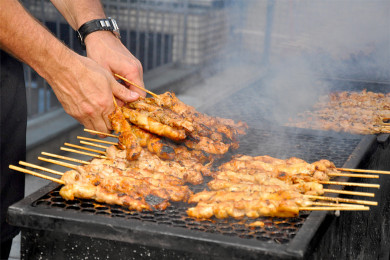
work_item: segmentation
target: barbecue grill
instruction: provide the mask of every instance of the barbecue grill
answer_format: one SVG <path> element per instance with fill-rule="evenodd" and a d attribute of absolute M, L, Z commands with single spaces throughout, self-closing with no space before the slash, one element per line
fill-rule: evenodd
<path fill-rule="evenodd" d="M 165 211 L 139 212 L 130 211 L 122 207 L 81 199 L 66 202 L 59 194 L 59 185 L 54 183 L 48 185 L 10 207 L 8 214 L 9 223 L 22 227 L 21 249 L 22 258 L 57 259 L 103 258 L 122 259 L 156 258 L 167 259 L 207 259 L 226 258 L 257 259 L 261 257 L 272 259 L 293 259 L 335 257 L 355 257 L 362 255 L 369 257 L 387 256 L 389 243 L 388 230 L 382 230 L 380 224 L 389 222 L 389 178 L 380 176 L 381 189 L 376 191 L 375 200 L 379 202 L 379 206 L 371 208 L 369 212 L 344 212 L 338 217 L 328 212 L 301 212 L 298 218 L 278 218 L 262 217 L 257 219 L 225 220 L 212 219 L 204 221 L 189 218 L 186 214 L 187 205 L 183 203 L 173 203 Z M 310 162 L 322 159 L 332 160 L 338 167 L 355 168 L 390 169 L 390 164 L 385 157 L 389 155 L 388 134 L 366 136 L 278 126 L 269 122 L 266 117 L 267 107 L 258 106 L 255 112 L 240 111 L 240 101 L 247 102 L 249 96 L 261 101 L 260 88 L 262 82 L 257 82 L 239 91 L 224 101 L 204 108 L 205 113 L 246 121 L 250 126 L 248 133 L 240 142 L 240 147 L 234 154 L 261 155 L 268 155 L 279 158 L 298 157 Z M 189 187 L 195 192 L 203 190 L 206 184 Z M 265 225 L 257 226 L 250 226 L 255 221 L 261 221 Z M 367 191 L 367 188 L 354 188 L 350 190 Z M 371 182 L 372 179 L 359 179 L 359 182 Z M 336 180 L 347 181 L 346 177 L 341 177 Z M 226 114 L 230 111 L 235 111 L 235 114 Z M 331 188 L 340 189 L 336 186 Z"/>

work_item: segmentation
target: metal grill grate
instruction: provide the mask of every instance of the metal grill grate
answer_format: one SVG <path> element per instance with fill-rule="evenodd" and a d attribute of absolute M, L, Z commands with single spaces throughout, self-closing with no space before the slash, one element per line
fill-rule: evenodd
<path fill-rule="evenodd" d="M 203 232 L 215 233 L 227 236 L 281 244 L 288 244 L 306 220 L 308 213 L 303 211 L 298 218 L 275 218 L 263 217 L 255 219 L 242 219 L 238 220 L 232 219 L 220 220 L 215 218 L 203 221 L 187 217 L 186 211 L 189 206 L 184 203 L 172 203 L 165 211 L 143 212 L 135 212 L 119 206 L 103 204 L 90 200 L 77 199 L 73 201 L 65 201 L 59 194 L 59 190 L 55 189 L 33 203 L 34 207 L 54 208 L 86 214 L 106 216 L 110 218 L 117 218 L 137 220 L 144 222 L 149 222 Z M 361 137 L 348 135 L 347 139 L 345 135 L 339 136 L 318 136 L 311 131 L 311 135 L 287 130 L 280 132 L 256 129 L 252 129 L 241 143 L 241 147 L 235 153 L 242 153 L 256 155 L 266 154 L 282 158 L 286 155 L 299 157 L 309 161 L 313 161 L 326 158 L 335 162 L 337 166 L 342 166 L 359 142 Z M 195 192 L 205 189 L 208 185 L 189 186 Z M 249 225 L 255 221 L 261 221 L 265 225 L 254 227 Z M 279 141 L 283 138 L 283 143 Z M 302 147 L 306 149 L 297 149 Z"/>
<path fill-rule="evenodd" d="M 125 208 L 120 206 L 97 203 L 93 200 L 77 199 L 70 201 L 65 201 L 59 194 L 59 188 L 50 192 L 43 197 L 35 201 L 32 206 L 36 207 L 53 208 L 59 208 L 68 211 L 76 211 L 84 214 L 105 216 L 113 218 L 120 218 L 151 222 L 158 224 L 182 228 L 204 232 L 215 233 L 247 239 L 253 239 L 261 241 L 274 242 L 280 244 L 288 243 L 295 235 L 303 224 L 308 214 L 302 213 L 299 217 L 293 218 L 279 218 L 261 217 L 254 220 L 248 219 L 234 220 L 236 219 L 219 220 L 215 219 L 200 221 L 189 218 L 186 213 L 187 206 L 176 204 L 168 207 L 165 211 L 145 212 L 130 211 Z M 249 226 L 255 221 L 260 221 L 264 224 L 260 226 Z"/>

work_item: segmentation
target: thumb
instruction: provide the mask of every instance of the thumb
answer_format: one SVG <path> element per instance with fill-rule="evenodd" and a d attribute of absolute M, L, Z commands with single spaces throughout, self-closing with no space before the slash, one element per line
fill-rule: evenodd
<path fill-rule="evenodd" d="M 138 99 L 140 95 L 136 92 L 129 89 L 125 86 L 119 83 L 115 80 L 114 81 L 112 88 L 112 89 L 114 96 L 121 100 L 125 102 L 132 102 Z"/>

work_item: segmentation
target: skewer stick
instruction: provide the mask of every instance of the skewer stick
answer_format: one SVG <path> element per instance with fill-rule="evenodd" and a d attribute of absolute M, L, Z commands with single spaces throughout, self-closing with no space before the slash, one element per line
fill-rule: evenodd
<path fill-rule="evenodd" d="M 107 159 L 107 157 L 106 156 L 94 154 L 81 151 L 69 148 L 64 147 L 60 147 L 61 150 L 71 152 L 80 154 L 89 156 L 102 159 Z"/>
<path fill-rule="evenodd" d="M 43 161 L 51 163 L 62 166 L 76 170 L 77 169 L 77 165 L 71 164 L 56 160 L 52 159 L 50 159 L 43 157 L 38 157 L 38 159 Z"/>
<path fill-rule="evenodd" d="M 89 141 L 101 143 L 113 145 L 118 145 L 118 143 L 108 141 L 102 140 L 91 138 L 79 136 L 76 137 L 79 139 Z"/>
<path fill-rule="evenodd" d="M 147 93 L 148 93 L 154 97 L 157 98 L 159 98 L 158 95 L 134 83 L 121 76 L 117 74 L 114 74 L 114 76 L 132 85 L 141 90 L 146 92 Z"/>
<path fill-rule="evenodd" d="M 368 205 L 377 206 L 378 204 L 378 203 L 374 201 L 358 200 L 353 199 L 349 199 L 334 197 L 330 197 L 311 195 L 305 195 L 303 196 L 311 199 L 322 200 L 326 200 L 340 202 L 358 204 Z"/>
<path fill-rule="evenodd" d="M 58 155 L 45 152 L 42 152 L 42 155 L 44 155 L 60 159 L 71 161 L 83 164 L 90 164 L 90 162 L 82 160 L 69 157 L 65 156 Z"/>
<path fill-rule="evenodd" d="M 106 152 L 104 151 L 93 149 L 82 146 L 72 144 L 68 143 L 63 143 L 67 146 L 70 146 L 71 147 L 80 149 L 93 152 L 102 154 L 106 154 Z"/>
<path fill-rule="evenodd" d="M 302 211 L 331 211 L 335 210 L 348 211 L 365 211 L 369 210 L 369 207 L 299 207 L 299 210 Z"/>
<path fill-rule="evenodd" d="M 22 161 L 19 161 L 19 164 L 25 166 L 44 171 L 54 174 L 62 176 L 63 174 L 64 173 L 54 170 L 44 167 L 36 165 Z"/>
<path fill-rule="evenodd" d="M 114 94 L 113 97 L 113 102 L 116 109 L 118 107 L 117 104 Z"/>
<path fill-rule="evenodd" d="M 369 178 L 378 179 L 379 177 L 379 175 L 366 174 L 362 174 L 346 173 L 329 173 L 326 175 L 331 176 L 339 176 L 348 177 L 365 178 Z"/>
<path fill-rule="evenodd" d="M 345 182 L 327 181 L 319 181 L 319 183 L 324 184 L 331 184 L 335 185 L 352 186 L 363 187 L 376 188 L 380 189 L 380 185 L 378 184 L 373 184 L 361 183 Z"/>
<path fill-rule="evenodd" d="M 345 194 L 348 195 L 362 196 L 371 197 L 375 197 L 375 194 L 373 193 L 363 192 L 349 191 L 343 190 L 327 189 L 323 189 L 324 192 L 329 193 Z"/>
<path fill-rule="evenodd" d="M 118 138 L 118 136 L 116 135 L 111 134 L 97 131 L 88 129 L 84 129 L 85 133 L 86 132 L 97 134 L 111 137 Z"/>
<path fill-rule="evenodd" d="M 340 206 L 347 207 L 367 207 L 363 205 L 353 204 L 336 203 L 316 202 L 312 202 L 311 201 L 310 206 L 316 205 L 314 206 L 321 206 L 342 207 Z"/>
<path fill-rule="evenodd" d="M 80 141 L 81 144 L 92 146 L 99 148 L 106 149 L 109 147 L 107 146 L 105 146 L 89 142 L 85 141 Z"/>
<path fill-rule="evenodd" d="M 9 165 L 9 168 L 17 171 L 29 174 L 38 177 L 52 181 L 62 184 L 64 184 L 66 183 L 62 180 L 48 176 L 44 175 L 45 174 L 40 174 L 33 171 L 27 170 L 27 169 L 12 165 Z"/>
<path fill-rule="evenodd" d="M 342 168 L 337 168 L 337 170 L 348 172 L 366 173 L 383 174 L 390 174 L 390 171 L 375 170 L 363 169 L 358 169 Z"/>

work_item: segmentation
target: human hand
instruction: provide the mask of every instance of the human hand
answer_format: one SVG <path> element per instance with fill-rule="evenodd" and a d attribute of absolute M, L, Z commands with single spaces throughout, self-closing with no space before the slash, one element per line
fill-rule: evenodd
<path fill-rule="evenodd" d="M 114 36 L 111 32 L 105 31 L 98 31 L 88 35 L 85 40 L 86 48 L 88 57 L 94 60 L 113 74 L 118 74 L 133 82 L 139 86 L 144 87 L 142 66 L 139 60 L 131 54 L 127 48 L 123 45 L 119 39 Z M 145 97 L 147 93 L 131 85 L 127 84 L 130 90 L 137 93 L 141 96 Z M 119 98 L 118 104 L 122 106 L 120 95 L 114 92 L 115 97 Z"/>
<path fill-rule="evenodd" d="M 50 73 L 50 77 L 45 78 L 52 87 L 58 99 L 67 113 L 76 119 L 87 128 L 106 133 L 112 130 L 111 124 L 107 116 L 114 111 L 113 94 L 115 92 L 118 98 L 126 102 L 130 102 L 138 99 L 139 94 L 132 92 L 116 81 L 112 74 L 94 61 L 88 58 L 70 52 L 64 60 L 68 61 L 72 60 L 72 66 L 65 66 Z"/>

